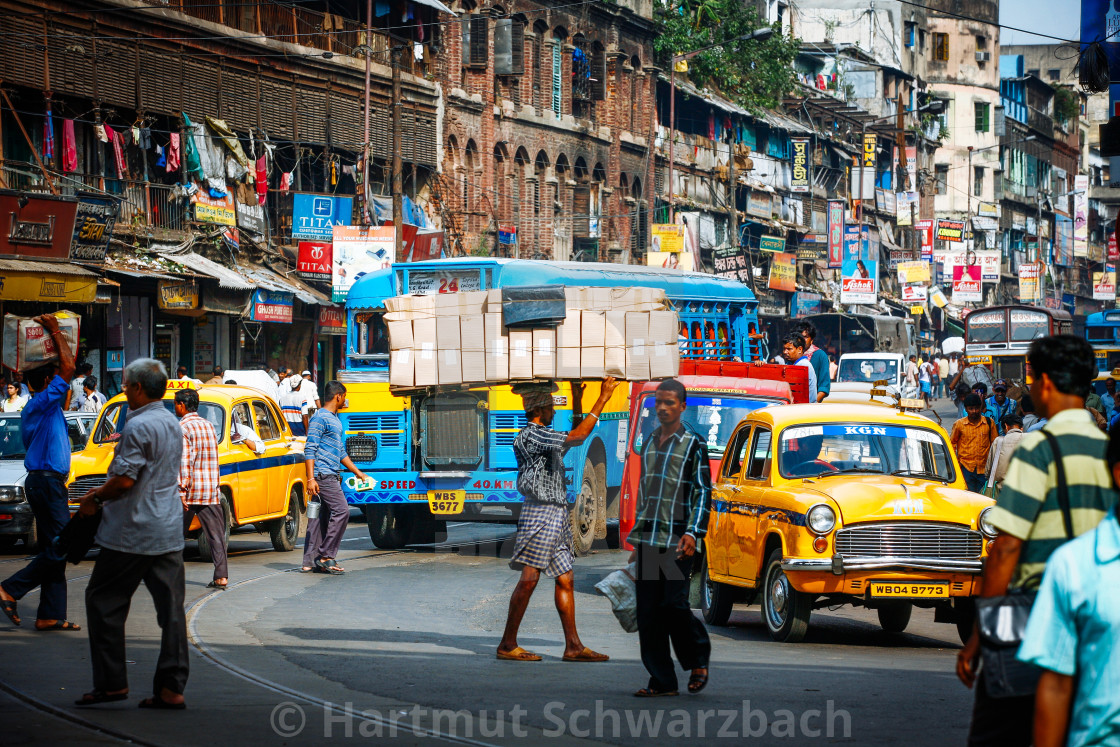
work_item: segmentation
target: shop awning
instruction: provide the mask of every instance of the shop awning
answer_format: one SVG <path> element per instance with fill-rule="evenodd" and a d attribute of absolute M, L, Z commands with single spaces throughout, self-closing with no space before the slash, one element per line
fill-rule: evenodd
<path fill-rule="evenodd" d="M 95 303 L 100 275 L 76 264 L 7 259 L 0 259 L 0 300 L 58 303 Z"/>
<path fill-rule="evenodd" d="M 328 305 L 332 302 L 327 296 L 307 286 L 296 279 L 283 276 L 269 268 L 255 265 L 249 265 L 239 268 L 240 272 L 248 279 L 258 284 L 262 288 L 272 291 L 291 294 L 306 304 L 317 305 Z"/>
<path fill-rule="evenodd" d="M 256 286 L 240 273 L 195 253 L 191 252 L 186 254 L 169 256 L 168 258 L 174 261 L 199 272 L 218 281 L 219 286 L 230 289 L 247 290 L 252 290 Z"/>

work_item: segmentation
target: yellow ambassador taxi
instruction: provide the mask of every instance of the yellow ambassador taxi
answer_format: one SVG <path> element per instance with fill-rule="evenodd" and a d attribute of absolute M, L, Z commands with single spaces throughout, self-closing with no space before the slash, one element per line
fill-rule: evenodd
<path fill-rule="evenodd" d="M 973 597 L 980 592 L 980 574 L 994 530 L 985 517 L 995 501 L 968 490 L 944 430 L 925 417 L 881 406 L 825 403 L 764 408 L 750 413 L 733 433 L 713 483 L 713 494 L 700 595 L 706 621 L 726 625 L 734 603 L 751 603 L 760 596 L 763 620 L 775 641 L 794 642 L 805 638 L 812 609 L 848 603 L 875 609 L 885 631 L 903 632 L 915 606 L 935 609 L 936 622 L 955 622 L 963 639 L 971 628 Z"/>
<path fill-rule="evenodd" d="M 226 516 L 226 542 L 231 528 L 255 524 L 259 532 L 268 531 L 275 550 L 287 553 L 294 548 L 304 522 L 305 504 L 303 452 L 305 437 L 294 437 L 276 401 L 254 388 L 231 385 L 206 385 L 197 388 L 200 400 L 198 415 L 213 424 L 218 437 L 221 503 Z M 89 490 L 103 484 L 128 410 L 124 394 L 111 398 L 101 412 L 85 449 L 73 455 L 67 484 L 71 510 L 76 510 L 79 499 Z M 234 431 L 235 422 L 249 425 L 261 439 L 264 451 L 259 454 L 250 449 Z M 195 517 L 185 533 L 188 539 L 197 538 L 200 553 L 205 560 L 211 560 L 211 549 Z M 170 380 L 162 403 L 173 412 L 175 392 L 183 388 L 196 388 L 195 382 L 187 380 Z"/>

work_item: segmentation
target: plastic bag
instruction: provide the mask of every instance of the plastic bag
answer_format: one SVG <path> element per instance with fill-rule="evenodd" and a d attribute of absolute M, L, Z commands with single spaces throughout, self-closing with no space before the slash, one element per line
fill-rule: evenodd
<path fill-rule="evenodd" d="M 630 563 L 626 568 L 612 572 L 601 581 L 595 585 L 595 589 L 610 600 L 613 612 L 624 630 L 631 633 L 636 632 L 638 628 L 636 617 L 636 586 L 634 578 L 636 574 L 636 563 Z"/>
<path fill-rule="evenodd" d="M 7 313 L 4 318 L 3 345 L 3 365 L 12 370 L 26 371 L 56 360 L 60 357 L 53 339 L 41 325 L 29 318 L 23 318 Z M 80 316 L 68 311 L 60 311 L 54 313 L 66 344 L 76 356 L 79 338 Z"/>

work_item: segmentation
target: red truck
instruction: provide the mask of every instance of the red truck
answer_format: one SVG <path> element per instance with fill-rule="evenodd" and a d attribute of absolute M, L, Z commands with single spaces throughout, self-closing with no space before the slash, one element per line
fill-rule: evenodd
<path fill-rule="evenodd" d="M 749 412 L 762 407 L 808 402 L 808 372 L 801 366 L 735 362 L 682 360 L 677 378 L 687 389 L 687 406 L 681 421 L 706 438 L 712 472 L 716 474 L 726 444 L 734 429 Z M 626 540 L 635 520 L 640 472 L 640 452 L 646 440 L 658 424 L 653 402 L 659 381 L 633 385 L 631 391 L 629 441 L 623 475 L 619 508 L 619 540 L 624 549 L 633 549 Z"/>

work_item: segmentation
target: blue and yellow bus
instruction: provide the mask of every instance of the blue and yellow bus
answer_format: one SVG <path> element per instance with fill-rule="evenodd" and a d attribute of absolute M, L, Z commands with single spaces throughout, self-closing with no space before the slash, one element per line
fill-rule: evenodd
<path fill-rule="evenodd" d="M 349 456 L 372 480 L 359 486 L 351 475 L 342 485 L 350 504 L 364 507 L 372 541 L 381 549 L 433 541 L 448 520 L 516 522 L 522 499 L 516 488 L 516 463 L 511 443 L 526 423 L 521 398 L 506 385 L 390 391 L 388 383 L 388 343 L 384 320 L 386 298 L 407 294 L 430 294 L 525 286 L 646 287 L 663 289 L 681 318 L 680 347 L 682 358 L 757 361 L 757 301 L 750 289 L 740 283 L 702 274 L 639 266 L 484 258 L 466 258 L 395 264 L 391 268 L 363 276 L 351 287 L 347 301 L 347 365 L 338 377 L 347 385 L 347 406 L 340 412 Z M 565 455 L 575 549 L 580 554 L 588 552 L 596 538 L 617 542 L 618 501 L 628 440 L 629 387 L 621 386 L 609 402 L 592 437 Z M 571 382 L 557 382 L 555 428 L 565 431 L 598 398 L 599 384 L 591 381 L 574 393 Z"/>
<path fill-rule="evenodd" d="M 1108 310 L 1101 312 L 1093 313 L 1088 316 L 1085 325 L 1087 339 L 1094 348 L 1099 375 L 1107 375 L 1120 366 L 1120 310 Z"/>

